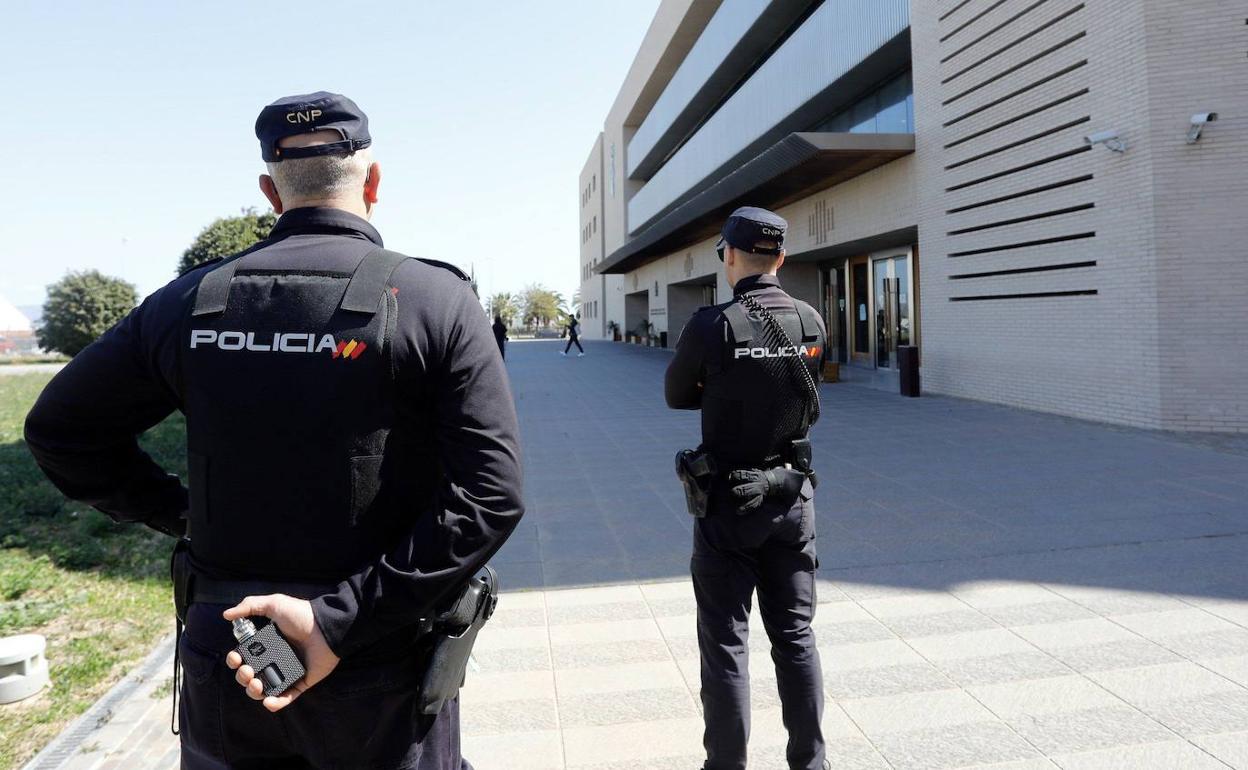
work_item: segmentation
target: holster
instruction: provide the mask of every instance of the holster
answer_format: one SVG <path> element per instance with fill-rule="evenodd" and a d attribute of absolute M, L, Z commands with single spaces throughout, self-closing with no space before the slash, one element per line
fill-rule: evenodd
<path fill-rule="evenodd" d="M 684 487 L 687 511 L 696 518 L 704 518 L 709 511 L 711 491 L 717 470 L 714 458 L 708 453 L 685 449 L 677 453 L 675 460 L 676 475 Z"/>
<path fill-rule="evenodd" d="M 455 697 L 465 681 L 467 665 L 479 631 L 491 617 L 497 604 L 499 585 L 497 573 L 487 565 L 483 576 L 472 579 L 450 607 L 437 615 L 430 625 L 431 651 L 418 696 L 418 707 L 423 715 L 437 715 L 445 702 Z"/>
<path fill-rule="evenodd" d="M 173 586 L 173 593 L 175 614 L 179 622 L 185 624 L 186 617 L 192 594 L 192 583 L 194 576 L 190 563 L 189 552 L 190 540 L 184 537 L 178 539 L 171 554 L 170 565 L 170 573 Z"/>
<path fill-rule="evenodd" d="M 803 438 L 790 441 L 791 463 L 793 469 L 801 472 L 809 479 L 813 489 L 818 487 L 818 479 L 812 467 L 812 447 L 809 438 Z"/>

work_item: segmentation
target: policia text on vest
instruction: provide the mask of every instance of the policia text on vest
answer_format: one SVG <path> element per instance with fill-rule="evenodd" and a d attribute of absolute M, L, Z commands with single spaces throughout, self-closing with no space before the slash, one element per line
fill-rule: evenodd
<path fill-rule="evenodd" d="M 747 634 L 752 595 L 757 592 L 764 625 L 771 641 L 784 722 L 789 734 L 786 757 L 789 769 L 820 770 L 826 766 L 822 732 L 823 682 L 811 622 L 815 609 L 815 525 L 813 499 L 815 484 L 808 431 L 820 414 L 816 383 L 827 334 L 815 309 L 785 294 L 775 273 L 783 263 L 784 219 L 762 209 L 747 208 L 736 210 L 725 225 L 719 250 L 735 295 L 730 302 L 698 310 L 685 325 L 665 377 L 666 402 L 673 408 L 702 411 L 702 443 L 677 455 L 676 468 L 695 522 L 691 568 L 697 608 L 704 727 L 705 770 L 745 770 L 750 724 Z"/>
<path fill-rule="evenodd" d="M 49 384 L 27 419 L 26 440 L 42 469 L 61 490 L 121 521 L 139 522 L 175 536 L 190 531 L 184 567 L 192 578 L 179 654 L 183 675 L 179 708 L 183 768 L 346 767 L 461 770 L 458 698 L 448 697 L 433 714 L 421 714 L 420 687 L 434 654 L 427 620 L 448 609 L 508 537 L 523 514 L 516 416 L 504 366 L 479 302 L 460 270 L 387 251 L 368 218 L 378 199 L 379 167 L 368 158 L 367 118 L 346 97 L 320 92 L 281 100 L 263 110 L 255 128 L 270 172 L 260 184 L 280 217 L 268 238 L 240 255 L 189 271 L 159 290 L 70 362 Z M 249 614 L 257 627 L 272 618 L 307 667 L 307 676 L 279 698 L 264 697 L 255 671 L 227 668 L 225 656 L 237 646 L 230 621 Z M 186 487 L 140 450 L 135 437 L 176 410 L 186 415 L 189 482 Z M 322 155 L 350 168 L 351 185 L 313 200 L 300 200 L 294 181 L 316 179 Z M 306 163 L 305 174 L 286 175 L 285 163 Z M 479 593 L 472 621 L 487 613 Z M 284 120 L 291 111 L 307 116 L 301 123 Z"/>

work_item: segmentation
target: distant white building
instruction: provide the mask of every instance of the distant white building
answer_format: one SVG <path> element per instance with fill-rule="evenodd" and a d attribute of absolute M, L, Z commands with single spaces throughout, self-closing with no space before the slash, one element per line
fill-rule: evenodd
<path fill-rule="evenodd" d="M 0 295 L 0 355 L 11 355 L 28 353 L 37 351 L 37 341 L 34 334 L 34 328 L 29 318 L 3 297 Z"/>

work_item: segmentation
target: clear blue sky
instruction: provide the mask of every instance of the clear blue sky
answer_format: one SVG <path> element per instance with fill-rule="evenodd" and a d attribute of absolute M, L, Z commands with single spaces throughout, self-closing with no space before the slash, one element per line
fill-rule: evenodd
<path fill-rule="evenodd" d="M 321 90 L 347 93 L 369 114 L 375 154 L 383 169 L 381 200 L 373 219 L 390 248 L 468 266 L 475 263 L 483 295 L 539 282 L 570 297 L 579 283 L 578 174 L 656 8 L 659 0 L 329 3 L 35 2 L 6 2 L 0 33 L 0 66 L 6 146 L 0 172 L 0 294 L 19 305 L 41 304 L 46 286 L 69 270 L 93 268 L 131 280 L 145 295 L 170 280 L 181 252 L 207 222 L 249 206 L 268 208 L 255 182 L 263 169 L 252 125 L 261 107 L 279 96 Z"/>

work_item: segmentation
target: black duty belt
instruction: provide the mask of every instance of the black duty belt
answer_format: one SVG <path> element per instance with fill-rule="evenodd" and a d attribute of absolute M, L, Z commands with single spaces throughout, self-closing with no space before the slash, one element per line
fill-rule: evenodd
<path fill-rule="evenodd" d="M 283 594 L 302 599 L 311 599 L 337 590 L 337 584 L 249 580 L 245 581 L 217 580 L 198 574 L 190 581 L 188 604 L 197 603 L 226 604 L 235 605 L 248 596 L 258 596 L 272 594 Z"/>

